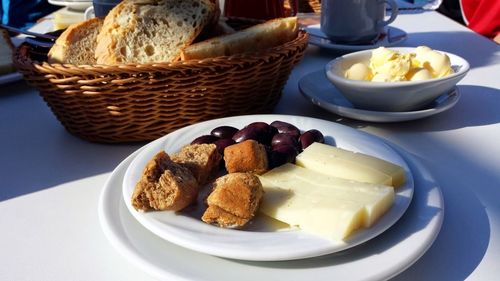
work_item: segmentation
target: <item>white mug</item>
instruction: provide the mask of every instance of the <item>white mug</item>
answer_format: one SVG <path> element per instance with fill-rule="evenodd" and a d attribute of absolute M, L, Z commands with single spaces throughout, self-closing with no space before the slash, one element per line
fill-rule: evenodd
<path fill-rule="evenodd" d="M 321 4 L 321 30 L 328 38 L 337 43 L 356 44 L 365 43 L 369 42 L 378 36 L 383 30 L 385 26 L 393 22 L 396 18 L 398 14 L 398 8 L 395 0 L 323 0 Z M 391 8 L 391 14 L 389 19 L 385 20 L 386 2 Z"/>

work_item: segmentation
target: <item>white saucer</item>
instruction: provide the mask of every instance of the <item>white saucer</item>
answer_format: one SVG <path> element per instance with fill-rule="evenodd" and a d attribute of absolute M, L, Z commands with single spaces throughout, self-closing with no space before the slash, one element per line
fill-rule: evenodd
<path fill-rule="evenodd" d="M 376 238 L 354 248 L 339 253 L 316 258 L 282 262 L 252 262 L 227 259 L 204 254 L 174 245 L 155 235 L 142 226 L 129 212 L 122 197 L 122 183 L 125 172 L 130 163 L 141 151 L 136 152 L 123 161 L 113 172 L 103 188 L 98 204 L 99 219 L 105 235 L 118 252 L 124 256 L 132 263 L 153 276 L 162 280 L 194 280 L 217 281 L 236 280 L 240 281 L 271 280 L 385 280 L 395 276 L 410 266 L 422 256 L 432 244 L 440 230 L 443 219 L 444 208 L 441 190 L 428 170 L 408 154 L 400 150 L 396 149 L 408 164 L 415 178 L 415 192 L 412 203 L 402 218 L 391 228 Z"/>
<path fill-rule="evenodd" d="M 346 100 L 333 84 L 327 79 L 323 69 L 306 75 L 299 80 L 299 89 L 303 96 L 310 100 L 314 104 L 333 113 L 337 114 L 341 116 L 364 121 L 375 122 L 399 122 L 419 119 L 431 116 L 447 110 L 453 107 L 458 101 L 460 97 L 460 93 L 457 87 L 449 93 L 441 95 L 430 105 L 422 110 L 403 112 L 389 112 L 373 111 L 354 108 L 352 104 Z"/>
<path fill-rule="evenodd" d="M 320 24 L 316 24 L 314 25 L 310 25 L 304 28 L 310 35 L 309 39 L 309 43 L 325 48 L 336 50 L 347 51 L 357 51 L 377 48 L 382 46 L 386 47 L 393 46 L 402 42 L 407 39 L 407 33 L 404 31 L 398 28 L 390 26 L 386 26 L 383 33 L 378 40 L 373 43 L 373 44 L 355 45 L 339 44 L 331 41 L 327 37 L 320 29 Z"/>
<path fill-rule="evenodd" d="M 69 8 L 73 10 L 80 11 L 85 11 L 88 7 L 92 6 L 92 1 L 68 1 L 52 0 L 48 0 L 49 3 L 53 5 L 60 6 L 64 6 Z"/>

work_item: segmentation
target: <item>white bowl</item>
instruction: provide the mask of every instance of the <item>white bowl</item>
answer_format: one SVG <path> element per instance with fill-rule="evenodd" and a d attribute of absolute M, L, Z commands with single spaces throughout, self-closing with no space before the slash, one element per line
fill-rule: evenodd
<path fill-rule="evenodd" d="M 357 108 L 378 111 L 409 111 L 421 109 L 441 95 L 451 91 L 455 86 L 466 74 L 470 67 L 468 62 L 464 59 L 456 55 L 442 51 L 436 50 L 449 56 L 452 68 L 454 73 L 444 77 L 418 81 L 382 82 L 361 81 L 348 79 L 343 76 L 345 72 L 352 64 L 360 62 L 368 64 L 373 50 L 366 50 L 345 55 L 337 58 L 329 62 L 325 67 L 327 77 L 344 96 L 349 101 Z M 402 48 L 389 48 L 402 53 L 406 53 L 415 52 L 415 48 L 400 47 Z"/>

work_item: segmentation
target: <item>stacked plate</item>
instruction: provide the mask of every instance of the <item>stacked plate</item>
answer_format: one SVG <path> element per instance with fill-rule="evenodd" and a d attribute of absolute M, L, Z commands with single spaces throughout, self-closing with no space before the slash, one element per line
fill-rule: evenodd
<path fill-rule="evenodd" d="M 92 6 L 92 1 L 84 0 L 48 0 L 49 3 L 53 5 L 67 7 L 72 10 L 84 12 L 88 7 Z"/>
<path fill-rule="evenodd" d="M 116 168 L 103 189 L 99 204 L 100 221 L 106 235 L 119 252 L 146 271 L 155 276 L 164 279 L 201 280 L 285 280 L 310 280 L 313 275 L 315 280 L 349 279 L 354 280 L 375 280 L 386 279 L 399 273 L 412 264 L 424 253 L 433 242 L 441 226 L 443 215 L 443 202 L 440 190 L 427 171 L 377 137 L 342 125 L 323 120 L 304 117 L 279 115 L 257 115 L 217 119 L 185 127 L 148 144 L 131 155 Z M 225 125 L 240 128 L 252 122 L 259 121 L 270 123 L 276 119 L 293 124 L 302 130 L 317 129 L 324 133 L 328 142 L 342 148 L 375 156 L 400 165 L 406 170 L 407 182 L 396 190 L 396 199 L 392 208 L 371 228 L 358 231 L 344 241 L 332 241 L 323 239 L 286 225 L 274 223 L 259 214 L 250 226 L 244 230 L 224 229 L 204 223 L 191 212 L 137 212 L 130 204 L 131 194 L 145 164 L 153 155 L 162 150 L 171 154 L 198 136 L 209 133 L 215 127 Z"/>

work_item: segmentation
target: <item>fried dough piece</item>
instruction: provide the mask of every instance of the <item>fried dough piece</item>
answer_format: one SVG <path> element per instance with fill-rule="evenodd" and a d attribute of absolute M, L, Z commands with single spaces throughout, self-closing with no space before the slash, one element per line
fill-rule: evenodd
<path fill-rule="evenodd" d="M 224 151 L 224 158 L 226 169 L 229 173 L 242 172 L 249 172 L 258 174 L 262 174 L 268 170 L 268 163 L 267 154 L 264 146 L 260 144 L 254 140 L 248 140 L 226 147 Z"/>
<path fill-rule="evenodd" d="M 203 221 L 210 224 L 215 224 L 221 227 L 228 228 L 238 228 L 242 227 L 252 219 L 257 211 L 263 194 L 263 190 L 262 185 L 257 176 L 249 173 L 231 173 L 217 179 L 213 184 L 213 190 L 207 198 L 208 207 L 202 217 Z"/>
<path fill-rule="evenodd" d="M 191 144 L 183 147 L 179 152 L 172 155 L 171 160 L 189 169 L 201 186 L 202 186 L 215 177 L 219 169 L 219 165 L 222 157 L 218 152 L 215 144 Z"/>
<path fill-rule="evenodd" d="M 148 162 L 143 171 L 141 178 L 137 183 L 131 199 L 133 207 L 137 210 L 168 210 L 179 211 L 191 204 L 196 200 L 199 189 L 199 184 L 188 168 L 174 162 L 170 158 L 167 153 L 163 151 L 158 153 Z"/>

